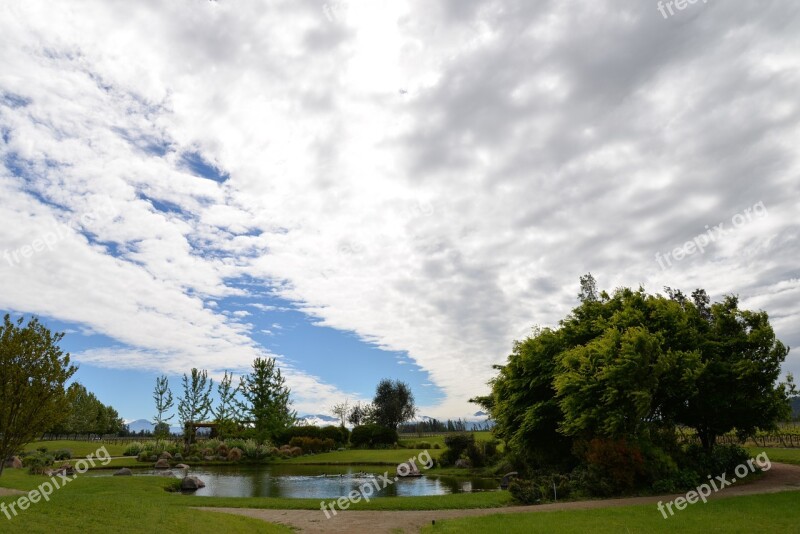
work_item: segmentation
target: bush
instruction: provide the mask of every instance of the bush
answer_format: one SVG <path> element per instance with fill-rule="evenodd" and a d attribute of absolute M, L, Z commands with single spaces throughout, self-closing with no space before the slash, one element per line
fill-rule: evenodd
<path fill-rule="evenodd" d="M 279 433 L 276 437 L 276 443 L 279 445 L 285 445 L 290 443 L 293 438 L 306 438 L 331 439 L 337 445 L 346 445 L 349 439 L 350 431 L 346 428 L 329 425 L 321 428 L 312 425 L 300 426 L 291 427 Z"/>
<path fill-rule="evenodd" d="M 568 498 L 572 492 L 572 485 L 569 477 L 561 474 L 548 474 L 537 476 L 529 480 L 517 479 L 512 479 L 509 484 L 509 491 L 514 499 L 518 502 L 524 504 L 533 504 L 552 501 L 556 499 Z"/>
<path fill-rule="evenodd" d="M 144 449 L 144 445 L 139 442 L 132 442 L 127 446 L 123 452 L 123 456 L 138 456 Z"/>
<path fill-rule="evenodd" d="M 68 460 L 72 458 L 72 454 L 70 450 L 62 449 L 63 450 L 58 450 L 53 452 L 52 454 L 55 460 Z"/>
<path fill-rule="evenodd" d="M 443 466 L 453 465 L 464 456 L 469 456 L 471 465 L 480 466 L 484 464 L 482 458 L 476 447 L 474 435 L 469 433 L 454 433 L 446 436 L 444 440 L 446 449 L 440 457 L 441 462 Z M 480 461 L 476 464 L 472 457 Z"/>
<path fill-rule="evenodd" d="M 441 447 L 439 443 L 435 443 L 433 446 L 434 449 L 441 449 Z"/>
<path fill-rule="evenodd" d="M 322 439 L 318 438 L 300 437 L 295 437 L 290 440 L 289 445 L 291 447 L 300 447 L 305 453 L 316 453 L 328 451 L 335 447 L 335 441 L 329 438 Z"/>
<path fill-rule="evenodd" d="M 28 467 L 30 474 L 43 474 L 45 469 L 53 465 L 54 457 L 52 454 L 46 454 L 46 447 L 44 452 L 42 452 L 40 447 L 36 452 L 23 457 L 22 459 L 23 467 Z"/>
<path fill-rule="evenodd" d="M 137 456 L 137 461 L 141 462 L 145 462 L 149 460 L 150 453 L 146 451 L 141 451 Z"/>
<path fill-rule="evenodd" d="M 229 450 L 227 456 L 228 461 L 238 462 L 242 459 L 243 453 L 241 449 L 233 447 Z"/>
<path fill-rule="evenodd" d="M 713 448 L 710 454 L 704 450 L 701 446 L 695 444 L 688 446 L 685 455 L 686 466 L 692 469 L 701 477 L 720 475 L 724 473 L 732 473 L 737 466 L 746 463 L 750 457 L 746 450 L 737 445 L 718 445 Z"/>
<path fill-rule="evenodd" d="M 596 496 L 607 496 L 630 492 L 640 484 L 646 471 L 644 457 L 639 447 L 628 443 L 624 438 L 616 440 L 601 438 L 596 438 L 587 443 L 583 442 L 576 443 L 575 450 L 577 456 L 584 458 L 586 470 L 581 472 L 581 486 L 588 494 Z"/>
<path fill-rule="evenodd" d="M 356 447 L 365 447 L 370 448 L 394 445 L 398 439 L 397 431 L 375 424 L 356 426 L 350 434 L 351 444 Z"/>

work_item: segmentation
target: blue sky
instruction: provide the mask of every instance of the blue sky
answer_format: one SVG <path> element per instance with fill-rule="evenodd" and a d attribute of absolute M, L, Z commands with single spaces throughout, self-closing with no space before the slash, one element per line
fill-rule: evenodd
<path fill-rule="evenodd" d="M 325 413 L 336 402 L 368 400 L 381 377 L 409 382 L 422 414 L 441 418 L 470 416 L 477 408 L 467 400 L 488 393 L 488 383 L 517 340 L 537 326 L 554 326 L 575 306 L 579 276 L 592 271 L 600 288 L 706 289 L 713 300 L 737 293 L 744 308 L 767 310 L 779 338 L 792 348 L 800 344 L 800 223 L 800 102 L 800 4 L 698 2 L 665 18 L 655 4 L 609 2 L 407 1 L 387 4 L 360 0 L 110 2 L 89 0 L 61 3 L 32 0 L 0 4 L 0 310 L 39 316 L 54 329 L 68 332 L 63 345 L 81 365 L 77 378 L 128 419 L 152 416 L 151 392 L 156 374 L 167 373 L 177 395 L 179 376 L 197 366 L 218 379 L 226 369 L 241 375 L 256 357 L 277 357 L 299 413 Z M 708 228 L 722 224 L 727 232 L 698 249 Z M 783 370 L 800 374 L 800 357 L 792 351 Z"/>

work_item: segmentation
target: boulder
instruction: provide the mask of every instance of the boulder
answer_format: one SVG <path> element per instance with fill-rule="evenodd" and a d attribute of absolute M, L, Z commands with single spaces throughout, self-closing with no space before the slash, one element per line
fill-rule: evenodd
<path fill-rule="evenodd" d="M 132 470 L 128 468 L 121 468 L 112 475 L 115 476 L 132 476 Z"/>
<path fill-rule="evenodd" d="M 404 462 L 397 465 L 396 471 L 399 477 L 413 477 L 422 476 L 419 470 L 414 462 Z"/>
<path fill-rule="evenodd" d="M 169 461 L 166 459 L 160 459 L 155 463 L 154 467 L 157 469 L 169 469 L 170 467 Z"/>
<path fill-rule="evenodd" d="M 458 468 L 469 468 L 470 466 L 469 460 L 463 459 L 457 459 L 455 463 L 455 467 Z"/>
<path fill-rule="evenodd" d="M 173 457 L 170 452 L 165 451 L 160 454 L 159 459 L 164 459 L 169 460 L 173 459 Z"/>
<path fill-rule="evenodd" d="M 176 469 L 189 469 L 190 467 L 190 466 L 186 464 L 180 463 L 175 466 Z"/>
<path fill-rule="evenodd" d="M 23 464 L 21 460 L 18 456 L 13 456 L 5 461 L 4 466 L 6 468 L 10 468 L 19 469 L 23 468 Z"/>
<path fill-rule="evenodd" d="M 174 477 L 175 476 L 173 472 L 174 471 L 168 470 L 161 470 L 163 471 L 159 471 L 158 476 L 170 477 Z"/>
<path fill-rule="evenodd" d="M 181 491 L 195 491 L 201 488 L 205 487 L 205 483 L 197 477 L 187 476 L 182 479 L 181 484 Z"/>

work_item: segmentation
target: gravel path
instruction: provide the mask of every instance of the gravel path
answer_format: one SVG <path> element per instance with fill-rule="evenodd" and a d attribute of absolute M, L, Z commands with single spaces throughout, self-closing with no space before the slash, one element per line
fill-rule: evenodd
<path fill-rule="evenodd" d="M 337 515 L 327 519 L 321 510 L 290 510 L 204 507 L 199 509 L 241 515 L 270 522 L 283 524 L 305 533 L 351 533 L 356 532 L 389 533 L 401 530 L 408 533 L 418 532 L 421 527 L 437 520 L 504 513 L 538 512 L 558 510 L 576 510 L 646 504 L 652 504 L 656 513 L 655 504 L 659 501 L 669 502 L 683 493 L 669 496 L 655 496 L 570 502 L 528 506 L 516 506 L 500 508 L 421 511 L 338 511 Z M 800 466 L 772 463 L 772 468 L 754 482 L 726 488 L 712 495 L 713 499 L 755 494 L 800 490 Z"/>

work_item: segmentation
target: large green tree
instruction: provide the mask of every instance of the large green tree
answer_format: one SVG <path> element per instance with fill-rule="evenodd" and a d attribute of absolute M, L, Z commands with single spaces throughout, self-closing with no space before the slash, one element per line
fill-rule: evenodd
<path fill-rule="evenodd" d="M 52 333 L 34 317 L 25 324 L 22 316 L 16 322 L 12 322 L 9 315 L 5 315 L 0 332 L 0 475 L 2 475 L 4 460 L 67 415 L 63 408 L 67 399 L 65 383 L 78 369 L 70 363 L 70 357 L 58 347 L 64 333 Z"/>
<path fill-rule="evenodd" d="M 290 390 L 285 384 L 285 379 L 277 366 L 274 358 L 258 358 L 253 361 L 252 372 L 241 378 L 240 390 L 245 400 L 239 404 L 242 414 L 254 427 L 258 441 L 274 440 L 279 433 L 293 425 L 296 419 L 296 412 L 291 409 Z"/>
<path fill-rule="evenodd" d="M 718 436 L 734 429 L 745 435 L 772 427 L 787 414 L 789 384 L 779 384 L 780 366 L 789 350 L 776 339 L 765 312 L 740 311 L 735 296 L 713 305 L 703 289 L 693 292 L 691 300 L 679 291 L 667 288 L 667 296 L 647 294 L 643 289 L 620 288 L 612 295 L 597 292 L 594 280 L 589 274 L 581 279 L 580 305 L 554 329 L 538 329 L 526 340 L 516 343 L 506 365 L 497 367 L 500 374 L 491 381 L 492 395 L 473 399 L 487 409 L 496 423 L 495 433 L 507 441 L 510 450 L 537 465 L 550 464 L 569 455 L 572 441 L 597 438 L 648 442 L 682 424 L 696 429 L 706 450 L 712 449 Z"/>
<path fill-rule="evenodd" d="M 371 416 L 375 423 L 390 429 L 396 430 L 399 425 L 413 418 L 416 413 L 413 394 L 407 384 L 398 380 L 383 379 L 379 383 L 372 403 L 373 409 Z"/>
<path fill-rule="evenodd" d="M 93 393 L 88 391 L 82 384 L 74 382 L 67 388 L 67 402 L 65 410 L 68 416 L 62 421 L 52 426 L 48 431 L 58 434 L 114 434 L 124 429 L 124 423 L 116 410 L 112 406 L 103 404 Z"/>

